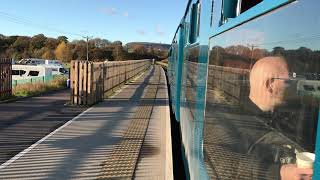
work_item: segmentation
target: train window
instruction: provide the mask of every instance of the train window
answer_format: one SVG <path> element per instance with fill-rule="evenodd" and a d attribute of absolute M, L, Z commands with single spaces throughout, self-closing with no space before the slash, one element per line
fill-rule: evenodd
<path fill-rule="evenodd" d="M 222 7 L 221 25 L 227 23 L 230 18 L 234 18 L 253 7 L 262 2 L 264 0 L 223 0 Z"/>
<path fill-rule="evenodd" d="M 191 44 L 195 42 L 196 42 L 198 35 L 199 37 L 200 20 L 200 5 L 199 0 L 198 2 L 192 5 L 191 14 L 191 20 L 190 24 L 191 24 L 189 37 L 189 41 Z"/>
<path fill-rule="evenodd" d="M 240 12 L 241 13 L 242 13 L 253 7 L 258 4 L 262 2 L 264 0 L 239 0 L 238 7 L 238 8 Z"/>
<path fill-rule="evenodd" d="M 214 0 L 211 0 L 211 14 L 210 25 L 212 28 L 213 20 L 213 12 L 214 4 Z"/>
<path fill-rule="evenodd" d="M 238 4 L 236 0 L 223 0 L 222 3 L 221 21 L 220 23 L 221 25 L 225 23 L 231 18 L 235 18 L 237 14 L 237 6 Z"/>

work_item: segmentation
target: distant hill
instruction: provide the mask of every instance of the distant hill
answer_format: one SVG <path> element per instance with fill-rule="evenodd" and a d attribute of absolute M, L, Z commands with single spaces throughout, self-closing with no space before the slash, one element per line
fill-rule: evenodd
<path fill-rule="evenodd" d="M 127 43 L 124 47 L 129 51 L 130 51 L 135 48 L 133 47 L 139 46 L 143 46 L 148 50 L 152 49 L 153 48 L 154 50 L 158 50 L 160 49 L 162 51 L 168 51 L 170 47 L 170 45 L 168 44 L 157 43 L 143 42 L 129 42 L 131 43 Z"/>

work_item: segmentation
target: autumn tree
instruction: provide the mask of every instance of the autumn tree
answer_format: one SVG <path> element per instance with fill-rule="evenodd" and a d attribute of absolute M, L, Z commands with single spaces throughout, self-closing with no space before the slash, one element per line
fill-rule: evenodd
<path fill-rule="evenodd" d="M 17 38 L 15 42 L 14 42 L 12 46 L 17 52 L 21 53 L 28 49 L 29 47 L 30 41 L 30 37 L 22 36 L 21 36 Z"/>
<path fill-rule="evenodd" d="M 135 47 L 133 48 L 135 53 L 139 54 L 140 55 L 147 54 L 147 49 L 142 45 L 135 45 L 137 46 L 133 46 Z"/>
<path fill-rule="evenodd" d="M 67 43 L 68 43 L 68 38 L 65 36 L 60 36 L 57 38 L 60 43 L 62 42 Z"/>
<path fill-rule="evenodd" d="M 125 53 L 122 46 L 118 45 L 116 46 L 115 46 L 113 51 L 112 54 L 113 57 L 115 61 L 120 61 L 124 60 L 125 54 Z"/>
<path fill-rule="evenodd" d="M 55 54 L 55 55 L 58 60 L 63 60 L 61 61 L 67 62 L 71 60 L 72 56 L 71 51 L 68 45 L 63 41 L 57 46 L 57 47 L 54 54 Z"/>
<path fill-rule="evenodd" d="M 59 40 L 52 38 L 47 38 L 44 44 L 45 47 L 52 50 L 55 50 L 56 48 L 59 44 Z"/>
<path fill-rule="evenodd" d="M 38 34 L 40 35 L 36 35 L 31 38 L 31 40 L 30 44 L 32 49 L 39 49 L 43 48 L 46 40 L 46 37 L 42 34 Z"/>
<path fill-rule="evenodd" d="M 42 59 L 56 59 L 55 56 L 54 52 L 52 50 L 48 49 L 47 48 L 42 56 Z"/>

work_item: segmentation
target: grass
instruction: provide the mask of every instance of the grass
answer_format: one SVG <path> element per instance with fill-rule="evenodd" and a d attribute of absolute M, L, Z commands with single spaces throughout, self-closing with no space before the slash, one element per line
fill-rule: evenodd
<path fill-rule="evenodd" d="M 60 89 L 67 86 L 66 85 L 67 78 L 60 76 L 62 77 L 57 77 L 49 82 L 47 83 L 43 83 L 25 84 L 18 85 L 14 88 L 13 89 L 13 96 L 18 97 L 25 97 L 35 95 L 49 91 L 54 90 Z"/>
<path fill-rule="evenodd" d="M 165 68 L 168 68 L 168 63 L 167 59 L 165 60 L 158 62 L 160 61 L 156 62 L 156 64 L 160 65 Z"/>
<path fill-rule="evenodd" d="M 71 64 L 69 63 L 65 63 L 63 64 L 65 68 L 69 69 L 71 66 Z"/>
<path fill-rule="evenodd" d="M 165 59 L 160 62 L 164 63 L 168 64 L 168 59 Z"/>

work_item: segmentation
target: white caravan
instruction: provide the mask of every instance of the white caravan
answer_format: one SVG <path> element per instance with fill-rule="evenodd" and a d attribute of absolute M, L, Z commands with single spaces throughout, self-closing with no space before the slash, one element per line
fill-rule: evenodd
<path fill-rule="evenodd" d="M 48 68 L 44 66 L 25 65 L 12 65 L 12 80 L 21 80 L 30 79 L 36 77 L 51 76 L 53 75 L 52 70 L 51 68 Z"/>
<path fill-rule="evenodd" d="M 68 71 L 66 70 L 61 62 L 62 61 L 56 60 L 51 60 L 39 59 L 33 58 L 29 58 L 27 59 L 22 59 L 20 62 L 20 64 L 28 65 L 41 66 L 42 66 L 46 68 L 50 68 L 52 71 L 52 75 L 63 75 L 68 74 Z"/>

